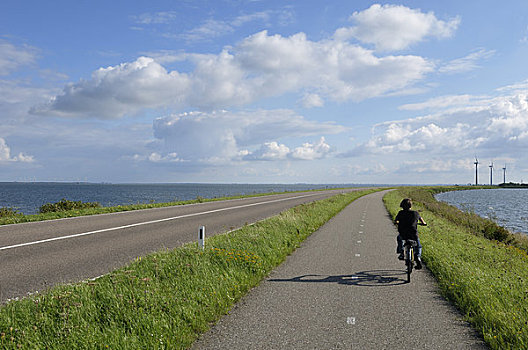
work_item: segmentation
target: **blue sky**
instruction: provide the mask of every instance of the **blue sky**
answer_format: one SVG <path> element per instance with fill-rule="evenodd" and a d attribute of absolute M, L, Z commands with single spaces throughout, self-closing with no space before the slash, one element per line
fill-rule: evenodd
<path fill-rule="evenodd" d="M 179 182 L 298 183 L 469 183 L 474 181 L 474 157 L 479 157 L 480 182 L 489 182 L 489 163 L 494 162 L 494 183 L 502 181 L 502 169 L 506 164 L 508 182 L 528 180 L 528 64 L 528 3 L 524 1 L 385 1 L 260 1 L 256 0 L 178 1 L 5 1 L 0 2 L 0 181 Z"/>

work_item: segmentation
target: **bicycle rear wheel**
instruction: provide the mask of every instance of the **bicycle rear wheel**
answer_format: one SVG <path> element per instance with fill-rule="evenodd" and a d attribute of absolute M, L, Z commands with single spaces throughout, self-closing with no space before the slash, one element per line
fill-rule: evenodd
<path fill-rule="evenodd" d="M 414 252 L 412 247 L 407 247 L 406 250 L 407 250 L 406 254 L 407 260 L 406 258 L 407 272 L 407 283 L 410 283 L 411 279 L 411 274 L 413 269 L 414 261 Z"/>

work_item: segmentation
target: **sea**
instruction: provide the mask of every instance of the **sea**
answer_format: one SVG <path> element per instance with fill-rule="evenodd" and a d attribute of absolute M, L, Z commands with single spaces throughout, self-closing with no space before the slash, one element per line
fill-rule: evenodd
<path fill-rule="evenodd" d="M 363 186 L 350 184 L 214 184 L 192 183 L 154 184 L 125 184 L 91 183 L 19 182 L 0 182 L 0 208 L 5 207 L 12 208 L 23 214 L 37 214 L 41 205 L 48 203 L 54 203 L 63 199 L 86 202 L 97 202 L 104 206 L 111 206 L 133 204 L 158 203 L 195 199 L 199 197 L 206 198 L 216 198 L 230 196 L 264 193 L 308 190 Z"/>
<path fill-rule="evenodd" d="M 528 234 L 528 189 L 481 189 L 479 190 L 472 190 L 454 191 L 437 194 L 436 199 L 457 207 L 462 210 L 472 212 L 483 217 L 491 219 L 512 232 Z"/>

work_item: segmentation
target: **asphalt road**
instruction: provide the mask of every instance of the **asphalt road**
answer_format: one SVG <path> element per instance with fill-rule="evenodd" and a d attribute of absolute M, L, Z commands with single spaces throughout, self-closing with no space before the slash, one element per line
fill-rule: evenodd
<path fill-rule="evenodd" d="M 126 264 L 137 257 L 162 249 L 176 247 L 188 242 L 197 240 L 199 227 L 205 224 L 207 236 L 227 231 L 275 215 L 289 207 L 329 197 L 345 190 L 328 190 L 330 191 L 296 193 L 250 198 L 127 212 L 23 224 L 0 226 L 0 303 L 15 297 L 20 297 L 36 291 L 41 291 L 59 283 L 75 282 L 99 276 Z M 354 191 L 360 189 L 348 189 Z"/>
<path fill-rule="evenodd" d="M 362 197 L 354 202 L 315 233 L 264 281 L 244 298 L 224 317 L 195 343 L 193 349 L 413 349 L 486 349 L 486 345 L 462 318 L 455 308 L 441 297 L 432 276 L 426 269 L 413 272 L 411 284 L 407 284 L 404 263 L 398 260 L 395 252 L 397 232 L 383 205 L 381 192 Z"/>

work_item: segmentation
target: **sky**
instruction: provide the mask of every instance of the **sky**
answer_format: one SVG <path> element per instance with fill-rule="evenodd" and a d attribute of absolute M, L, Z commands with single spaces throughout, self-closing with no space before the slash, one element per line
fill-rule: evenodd
<path fill-rule="evenodd" d="M 494 184 L 502 183 L 505 166 L 506 182 L 528 181 L 528 4 L 527 0 L 487 1 L 343 1 L 287 0 L 61 1 L 1 0 L 0 5 L 0 181 L 75 181 L 123 183 L 173 183 L 177 182 L 242 183 L 409 184 L 466 184 L 475 182 L 475 157 L 478 161 L 479 183 L 489 183 L 492 162 Z"/>

